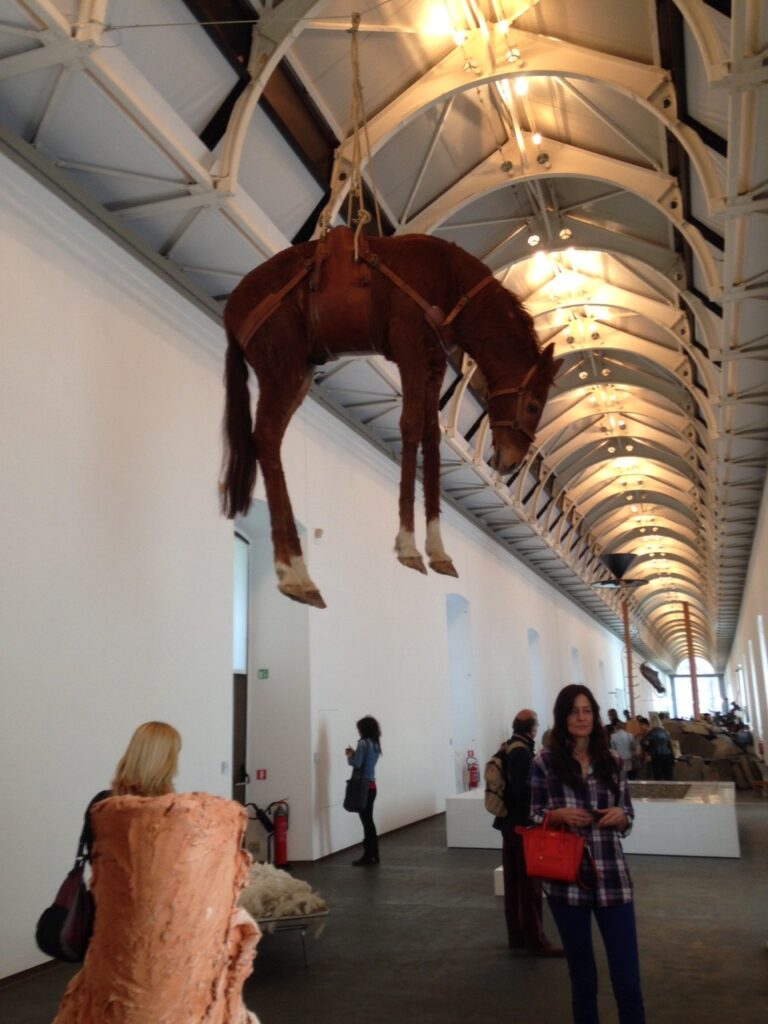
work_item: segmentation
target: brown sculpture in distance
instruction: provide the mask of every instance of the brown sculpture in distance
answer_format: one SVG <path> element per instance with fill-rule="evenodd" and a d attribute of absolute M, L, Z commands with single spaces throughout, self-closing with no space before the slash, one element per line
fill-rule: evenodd
<path fill-rule="evenodd" d="M 247 877 L 251 858 L 241 847 L 246 821 L 245 811 L 238 803 L 201 793 L 170 794 L 156 797 L 116 796 L 94 805 L 89 814 L 94 835 L 92 888 L 96 908 L 94 930 L 82 969 L 70 981 L 53 1024 L 149 1024 L 259 1024 L 242 1002 L 242 985 L 251 972 L 259 930 L 251 917 L 236 904 Z"/>
<path fill-rule="evenodd" d="M 476 362 L 487 384 L 487 398 L 494 449 L 493 466 L 503 473 L 515 466 L 525 455 L 533 439 L 551 384 L 562 361 L 553 359 L 553 344 L 540 352 L 531 317 L 515 297 L 498 282 L 485 265 L 456 246 L 431 236 L 361 237 L 356 254 L 350 229 L 340 226 L 319 240 L 285 249 L 246 276 L 229 297 L 224 316 L 227 334 L 225 431 L 228 450 L 223 483 L 223 508 L 228 517 L 248 513 L 258 464 L 262 469 L 270 515 L 278 588 L 289 597 L 320 608 L 326 606 L 304 563 L 280 459 L 280 445 L 289 421 L 307 393 L 316 366 L 339 356 L 381 354 L 398 365 L 402 382 L 400 528 L 394 545 L 401 564 L 427 572 L 414 540 L 414 505 L 417 451 L 421 444 L 429 567 L 438 573 L 457 575 L 443 545 L 439 525 L 439 396 L 449 349 L 457 345 Z M 247 366 L 254 368 L 260 388 L 254 424 L 251 417 Z"/>

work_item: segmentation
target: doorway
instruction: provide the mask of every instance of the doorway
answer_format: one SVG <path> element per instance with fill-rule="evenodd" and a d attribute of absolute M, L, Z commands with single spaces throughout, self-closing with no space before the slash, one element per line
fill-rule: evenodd
<path fill-rule="evenodd" d="M 246 800 L 246 786 L 251 781 L 246 768 L 247 754 L 247 720 L 248 698 L 248 679 L 246 673 L 234 673 L 233 678 L 232 787 L 231 798 L 245 806 Z"/>

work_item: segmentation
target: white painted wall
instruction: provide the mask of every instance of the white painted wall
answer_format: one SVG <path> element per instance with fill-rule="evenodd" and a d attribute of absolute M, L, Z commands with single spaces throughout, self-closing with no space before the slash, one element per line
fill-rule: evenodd
<path fill-rule="evenodd" d="M 229 795 L 229 774 L 222 776 L 221 763 L 231 757 L 232 530 L 218 514 L 216 484 L 219 467 L 220 358 L 204 349 L 218 338 L 219 330 L 202 315 L 188 310 L 151 275 L 3 159 L 0 222 L 2 341 L 0 348 L 0 416 L 2 500 L 0 519 L 0 652 L 2 793 L 0 839 L 1 889 L 0 976 L 22 970 L 46 959 L 34 945 L 34 922 L 72 865 L 84 807 L 92 795 L 107 784 L 135 725 L 152 718 L 172 721 L 183 737 L 178 787 Z"/>
<path fill-rule="evenodd" d="M 2 480 L 0 650 L 2 791 L 0 977 L 43 961 L 33 942 L 34 922 L 71 864 L 85 802 L 107 783 L 135 725 L 149 718 L 168 719 L 184 738 L 178 787 L 229 795 L 231 748 L 233 526 L 218 515 L 216 487 L 220 461 L 221 330 L 10 164 L 1 161 L 4 188 L 0 201 L 2 323 L 0 421 Z M 359 841 L 360 821 L 343 811 L 344 747 L 355 740 L 355 720 L 373 713 L 384 726 L 377 822 L 384 832 L 444 809 L 451 728 L 446 609 L 448 593 L 463 595 L 469 605 L 478 756 L 484 759 L 508 733 L 515 711 L 533 703 L 546 727 L 553 697 L 571 677 L 571 647 L 577 647 L 584 681 L 593 684 L 601 705 L 622 671 L 620 642 L 453 510 L 446 511 L 444 536 L 462 579 L 419 575 L 400 566 L 394 556 L 398 468 L 311 401 L 297 415 L 284 444 L 287 473 L 311 571 L 329 606 L 325 611 L 307 610 L 276 594 L 264 510 L 258 502 L 243 526 L 251 540 L 249 797 L 261 806 L 281 797 L 291 799 L 289 854 L 293 860 L 317 857 Z M 540 636 L 535 680 L 528 651 L 528 630 Z M 255 782 L 255 769 L 267 768 L 267 782 Z"/>
<path fill-rule="evenodd" d="M 768 643 L 765 638 L 768 627 L 768 575 L 765 570 L 768 563 L 768 476 L 762 496 L 760 513 L 754 539 L 736 634 L 727 663 L 725 677 L 730 699 L 734 699 L 740 704 L 746 703 L 755 738 L 763 743 L 763 758 L 768 740 Z M 737 666 L 741 666 L 741 671 L 737 673 Z"/>

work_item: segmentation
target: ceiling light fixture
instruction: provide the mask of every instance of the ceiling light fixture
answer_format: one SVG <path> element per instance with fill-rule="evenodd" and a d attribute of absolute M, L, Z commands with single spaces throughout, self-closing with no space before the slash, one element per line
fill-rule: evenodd
<path fill-rule="evenodd" d="M 580 380 L 584 380 L 588 379 L 589 373 L 585 370 L 581 370 L 578 375 Z"/>
<path fill-rule="evenodd" d="M 613 454 L 617 451 L 616 450 L 615 446 L 611 445 L 609 445 L 607 449 L 607 450 L 609 454 Z"/>
<path fill-rule="evenodd" d="M 560 240 L 566 241 L 571 238 L 573 233 L 571 229 L 566 226 L 560 228 L 558 233 Z M 534 139 L 535 142 L 535 136 Z"/>
<path fill-rule="evenodd" d="M 537 131 L 532 134 L 531 138 L 533 143 L 538 146 L 542 141 L 542 135 Z"/>
<path fill-rule="evenodd" d="M 528 236 L 527 240 L 527 244 L 532 247 L 536 246 L 540 243 L 541 239 L 539 234 L 534 231 L 536 230 L 531 230 Z"/>

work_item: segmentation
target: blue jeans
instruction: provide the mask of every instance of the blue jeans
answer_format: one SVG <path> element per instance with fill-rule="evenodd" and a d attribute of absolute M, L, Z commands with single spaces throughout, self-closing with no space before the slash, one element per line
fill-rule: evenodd
<path fill-rule="evenodd" d="M 607 956 L 614 995 L 617 1005 L 620 1024 L 646 1024 L 640 981 L 638 949 L 633 902 L 605 907 L 575 906 L 550 900 L 549 904 L 566 954 L 571 984 L 573 1024 L 599 1024 L 597 1001 L 598 982 L 592 942 L 592 913 L 594 915 L 601 933 Z"/>

